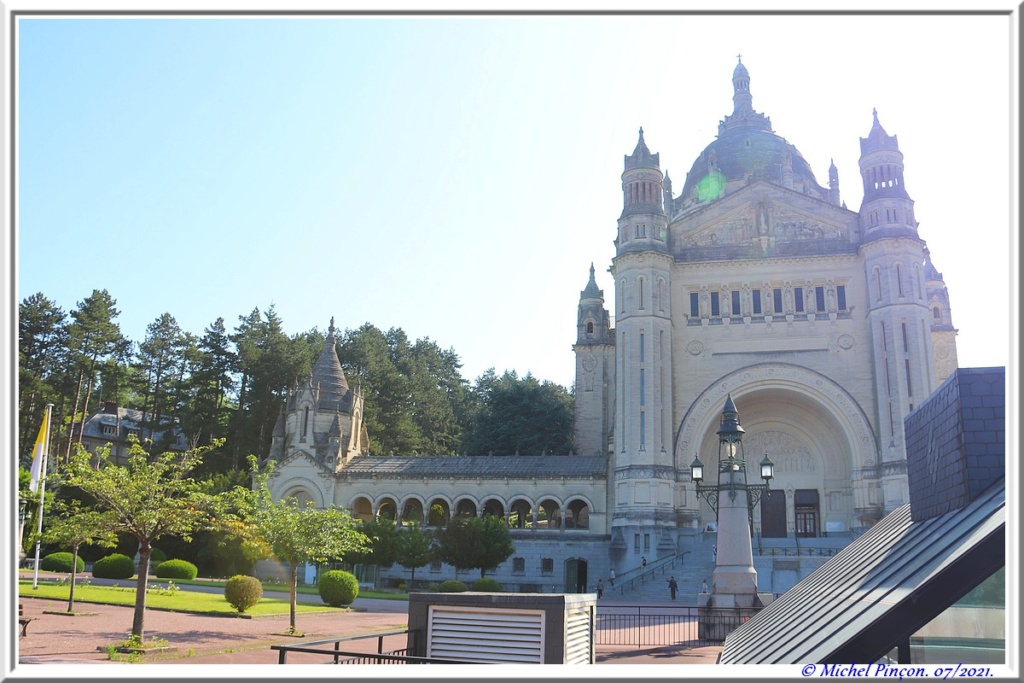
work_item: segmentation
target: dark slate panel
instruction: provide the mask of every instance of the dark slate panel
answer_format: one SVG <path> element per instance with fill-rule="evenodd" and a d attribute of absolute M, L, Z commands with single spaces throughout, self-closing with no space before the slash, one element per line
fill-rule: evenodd
<path fill-rule="evenodd" d="M 788 664 L 828 662 L 837 651 L 846 656 L 861 639 L 879 634 L 898 634 L 910 619 L 930 620 L 987 576 L 987 567 L 1005 563 L 1005 557 L 988 557 L 995 539 L 1001 539 L 1005 528 L 1005 484 L 999 481 L 965 508 L 915 523 L 911 518 L 909 504 L 897 509 L 800 583 L 727 637 L 721 657 L 722 664 Z M 961 572 L 977 565 L 973 583 L 959 579 L 956 585 L 947 585 L 949 568 L 956 565 Z M 930 599 L 910 610 L 904 608 L 919 595 L 932 595 L 937 591 L 950 597 L 948 602 Z"/>

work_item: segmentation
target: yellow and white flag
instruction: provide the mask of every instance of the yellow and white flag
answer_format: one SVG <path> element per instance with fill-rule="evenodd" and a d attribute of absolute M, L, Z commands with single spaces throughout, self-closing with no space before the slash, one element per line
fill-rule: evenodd
<path fill-rule="evenodd" d="M 31 467 L 31 476 L 30 489 L 32 493 L 36 493 L 43 474 L 47 453 L 48 443 L 47 445 L 48 435 L 47 422 L 49 414 L 49 409 L 44 414 L 43 420 L 35 443 Z"/>

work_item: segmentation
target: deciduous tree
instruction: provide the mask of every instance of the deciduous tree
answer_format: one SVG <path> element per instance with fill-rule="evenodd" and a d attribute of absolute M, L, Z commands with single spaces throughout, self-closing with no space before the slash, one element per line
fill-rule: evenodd
<path fill-rule="evenodd" d="M 137 569 L 136 597 L 132 633 L 132 639 L 143 640 L 147 584 L 153 542 L 167 534 L 189 539 L 192 533 L 213 523 L 222 502 L 215 496 L 207 495 L 190 475 L 200 462 L 208 447 L 192 449 L 183 453 L 170 452 L 150 457 L 137 440 L 132 438 L 126 465 L 120 466 L 109 462 L 109 447 L 99 448 L 93 455 L 77 444 L 63 475 L 65 485 L 79 489 L 96 501 L 92 509 L 101 513 L 109 531 L 128 535 L 138 542 L 139 563 Z"/>

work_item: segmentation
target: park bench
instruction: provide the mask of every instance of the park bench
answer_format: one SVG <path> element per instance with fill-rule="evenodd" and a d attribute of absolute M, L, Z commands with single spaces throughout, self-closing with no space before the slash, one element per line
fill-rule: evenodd
<path fill-rule="evenodd" d="M 30 622 L 34 620 L 34 618 L 26 618 L 24 615 L 24 610 L 23 605 L 19 603 L 19 625 L 21 626 L 21 630 L 20 637 L 25 637 L 27 634 L 27 627 Z"/>

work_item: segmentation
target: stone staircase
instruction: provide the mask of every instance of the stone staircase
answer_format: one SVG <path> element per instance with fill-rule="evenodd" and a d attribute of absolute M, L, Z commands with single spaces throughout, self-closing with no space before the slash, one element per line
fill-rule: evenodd
<path fill-rule="evenodd" d="M 636 570 L 625 572 L 616 582 L 615 588 L 604 593 L 609 599 L 642 602 L 672 603 L 667 582 L 670 576 L 674 576 L 679 587 L 675 604 L 682 605 L 695 605 L 697 596 L 705 579 L 710 587 L 714 566 L 714 549 L 716 538 L 712 533 L 695 537 L 684 543 L 680 554 L 672 558 L 662 558 L 650 563 L 645 571 Z"/>
<path fill-rule="evenodd" d="M 608 599 L 652 603 L 671 603 L 667 580 L 671 576 L 675 577 L 679 587 L 676 605 L 695 605 L 705 579 L 711 589 L 715 564 L 716 533 L 697 534 L 683 541 L 680 556 L 655 560 L 643 572 L 639 568 L 621 573 L 613 589 L 606 588 L 605 594 Z M 835 534 L 825 538 L 803 539 L 764 539 L 753 542 L 754 566 L 758 573 L 759 590 L 780 594 L 789 589 L 853 540 L 852 534 Z"/>

